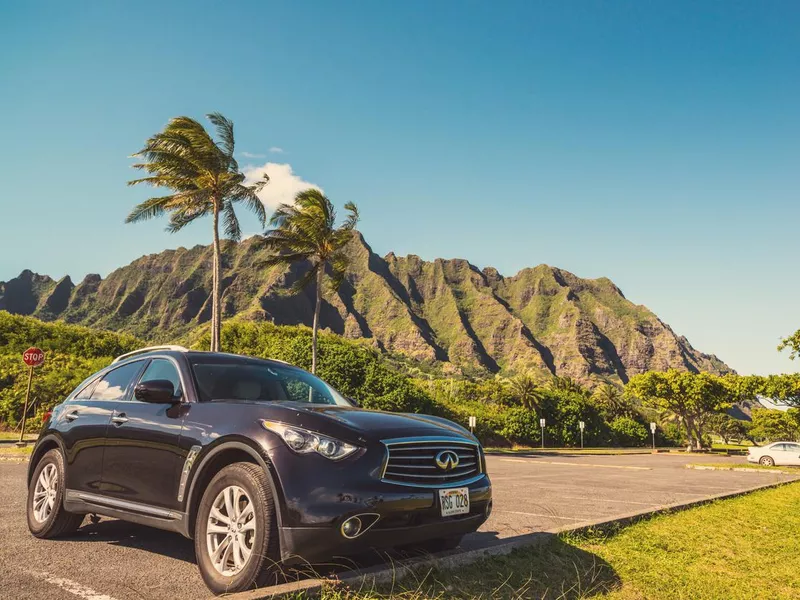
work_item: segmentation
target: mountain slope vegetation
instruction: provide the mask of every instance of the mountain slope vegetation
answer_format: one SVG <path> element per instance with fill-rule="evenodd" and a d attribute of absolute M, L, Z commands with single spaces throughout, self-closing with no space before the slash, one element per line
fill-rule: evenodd
<path fill-rule="evenodd" d="M 583 279 L 547 264 L 525 269 L 512 276 L 503 276 L 491 267 L 481 270 L 464 259 L 423 260 L 416 255 L 379 257 L 358 233 L 347 249 L 350 261 L 345 280 L 335 294 L 328 294 L 322 304 L 321 327 L 348 338 L 365 338 L 376 348 L 451 373 L 471 375 L 529 372 L 543 376 L 567 376 L 590 386 L 603 381 L 621 384 L 637 373 L 672 368 L 723 374 L 731 371 L 719 358 L 698 351 L 647 308 L 630 302 L 609 279 Z M 58 280 L 26 270 L 9 282 L 0 282 L 0 311 L 123 332 L 157 343 L 183 339 L 211 320 L 212 253 L 210 246 L 195 246 L 144 256 L 102 278 L 91 274 L 76 284 L 68 277 Z M 256 237 L 223 244 L 222 312 L 224 317 L 283 325 L 312 324 L 315 289 L 312 285 L 299 295 L 288 295 L 287 289 L 302 276 L 307 266 L 263 267 L 268 253 Z"/>

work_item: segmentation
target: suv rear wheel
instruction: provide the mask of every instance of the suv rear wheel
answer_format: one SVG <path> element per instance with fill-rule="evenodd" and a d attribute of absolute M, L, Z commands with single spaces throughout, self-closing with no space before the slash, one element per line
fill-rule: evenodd
<path fill-rule="evenodd" d="M 53 538 L 76 531 L 82 523 L 84 515 L 70 513 L 64 510 L 63 504 L 65 472 L 63 456 L 59 450 L 53 449 L 44 454 L 34 471 L 28 490 L 27 509 L 27 520 L 30 532 L 38 538 Z"/>
<path fill-rule="evenodd" d="M 210 482 L 203 495 L 196 518 L 194 537 L 196 557 L 201 574 L 208 587 L 216 594 L 236 592 L 271 583 L 277 570 L 278 552 L 278 538 L 274 502 L 267 477 L 262 468 L 252 463 L 241 462 L 224 467 Z"/>

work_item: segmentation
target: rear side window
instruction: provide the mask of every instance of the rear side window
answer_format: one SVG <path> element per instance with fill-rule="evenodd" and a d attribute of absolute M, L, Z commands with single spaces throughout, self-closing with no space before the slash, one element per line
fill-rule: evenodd
<path fill-rule="evenodd" d="M 98 382 L 100 378 L 95 378 L 90 382 L 83 387 L 80 391 L 75 394 L 74 399 L 77 400 L 83 400 L 90 399 L 95 386 Z"/>
<path fill-rule="evenodd" d="M 140 383 L 156 380 L 166 380 L 171 382 L 175 391 L 176 396 L 181 392 L 181 381 L 177 370 L 174 364 L 170 361 L 166 359 L 157 359 L 151 361 L 140 380 Z"/>
<path fill-rule="evenodd" d="M 135 362 L 126 364 L 109 372 L 99 380 L 91 395 L 91 400 L 119 400 L 123 398 L 131 382 L 141 369 L 142 365 L 142 361 Z"/>

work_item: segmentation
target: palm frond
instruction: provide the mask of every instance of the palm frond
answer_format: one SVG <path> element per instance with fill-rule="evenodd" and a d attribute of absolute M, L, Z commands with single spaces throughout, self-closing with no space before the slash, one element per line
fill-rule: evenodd
<path fill-rule="evenodd" d="M 170 195 L 166 196 L 151 198 L 137 205 L 125 219 L 125 223 L 132 223 L 146 220 L 160 216 L 164 214 L 166 210 L 165 206 L 175 199 L 175 195 Z"/>
<path fill-rule="evenodd" d="M 234 140 L 234 126 L 232 121 L 228 119 L 218 112 L 207 114 L 206 116 L 209 120 L 215 126 L 217 135 L 219 137 L 222 148 L 228 157 L 233 160 L 235 143 Z"/>
<path fill-rule="evenodd" d="M 358 209 L 356 205 L 352 202 L 349 202 L 344 205 L 345 210 L 346 210 L 350 213 L 341 228 L 347 230 L 351 230 L 355 229 L 360 217 Z"/>
<path fill-rule="evenodd" d="M 234 211 L 233 206 L 230 202 L 227 202 L 224 207 L 222 212 L 223 216 L 223 222 L 225 235 L 229 238 L 235 241 L 239 241 L 242 234 L 239 221 Z"/>
<path fill-rule="evenodd" d="M 332 255 L 329 261 L 330 266 L 329 281 L 329 288 L 332 292 L 336 292 L 343 282 L 350 263 L 349 257 L 342 251 L 338 251 Z"/>
<path fill-rule="evenodd" d="M 295 294 L 300 292 L 313 282 L 315 281 L 319 269 L 322 268 L 322 264 L 312 262 L 310 267 L 299 280 L 292 284 L 289 289 L 290 293 Z"/>

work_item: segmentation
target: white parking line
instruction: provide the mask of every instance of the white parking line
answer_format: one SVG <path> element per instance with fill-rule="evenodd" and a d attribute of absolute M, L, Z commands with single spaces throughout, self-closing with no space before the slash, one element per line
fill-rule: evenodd
<path fill-rule="evenodd" d="M 88 587 L 74 581 L 44 572 L 26 570 L 26 573 L 36 578 L 41 579 L 66 591 L 84 600 L 117 600 L 109 595 L 100 593 Z"/>

